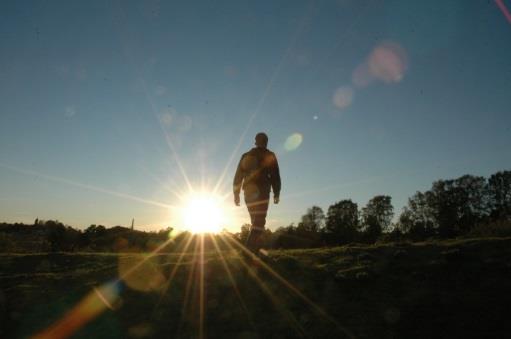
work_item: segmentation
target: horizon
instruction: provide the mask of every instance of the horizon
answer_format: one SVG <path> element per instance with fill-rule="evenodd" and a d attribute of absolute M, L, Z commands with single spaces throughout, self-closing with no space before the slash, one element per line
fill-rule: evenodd
<path fill-rule="evenodd" d="M 201 228 L 194 230 L 193 227 L 177 227 L 170 225 L 154 225 L 148 229 L 143 226 L 139 229 L 134 218 L 132 218 L 130 227 L 120 223 L 112 225 L 91 224 L 82 227 L 68 224 L 57 219 L 40 219 L 37 217 L 32 223 L 28 222 L 12 221 L 0 221 L 0 224 L 13 225 L 20 224 L 25 226 L 38 225 L 42 225 L 42 222 L 56 222 L 62 224 L 67 227 L 71 227 L 77 230 L 83 231 L 92 226 L 103 226 L 107 228 L 112 228 L 119 227 L 144 232 L 159 232 L 166 231 L 170 228 L 171 230 L 168 237 L 175 232 L 180 233 L 187 232 L 195 235 L 204 234 L 220 234 L 226 231 L 232 233 L 236 233 L 237 229 L 232 227 L 230 228 L 226 225 L 220 224 L 210 230 L 206 225 L 206 229 L 199 229 Z M 384 233 L 395 230 L 395 224 L 399 217 L 400 213 L 394 210 L 391 222 L 392 226 L 392 230 L 383 231 Z M 279 228 L 294 227 L 298 226 L 300 222 L 292 222 L 289 224 L 268 229 L 273 232 L 278 231 Z M 479 176 L 467 173 L 466 174 L 457 178 L 438 178 L 438 181 L 447 181 L 460 179 L 464 176 L 471 176 L 475 178 L 479 177 Z M 492 178 L 495 175 L 509 173 L 510 171 L 503 170 L 492 174 Z M 359 218 L 362 211 L 364 206 L 358 206 Z M 250 222 L 240 225 L 240 231 L 243 226 L 250 226 Z M 481 176 L 488 185 L 488 180 L 492 179 Z M 328 209 L 324 210 L 326 219 Z M 309 207 L 317 207 L 315 204 Z M 334 202 L 330 205 L 333 205 L 337 202 Z M 350 201 L 352 199 L 344 199 Z M 172 237 L 176 235 L 175 233 Z M 425 193 L 426 191 L 421 192 Z"/>
<path fill-rule="evenodd" d="M 149 231 L 182 226 L 175 210 L 184 204 L 181 198 L 191 190 L 225 196 L 225 208 L 234 213 L 228 231 L 237 231 L 250 220 L 244 206 L 234 208 L 231 184 L 240 156 L 253 146 L 255 133 L 265 131 L 269 136 L 268 148 L 276 153 L 281 170 L 282 190 L 280 205 L 270 205 L 267 225 L 271 230 L 297 222 L 307 209 L 315 204 L 327 212 L 328 206 L 342 199 L 352 199 L 361 208 L 376 194 L 390 195 L 396 216 L 414 192 L 428 190 L 434 180 L 455 178 L 465 174 L 488 177 L 495 172 L 510 169 L 511 121 L 509 102 L 511 46 L 511 23 L 500 2 L 467 3 L 460 0 L 434 4 L 393 1 L 385 3 L 350 1 L 318 3 L 304 1 L 247 3 L 227 2 L 218 5 L 147 3 L 115 4 L 98 2 L 76 3 L 3 3 L 0 17 L 0 99 L 0 217 L 7 222 L 33 222 L 36 218 L 61 222 L 82 230 L 90 225 L 119 226 L 133 219 Z"/>

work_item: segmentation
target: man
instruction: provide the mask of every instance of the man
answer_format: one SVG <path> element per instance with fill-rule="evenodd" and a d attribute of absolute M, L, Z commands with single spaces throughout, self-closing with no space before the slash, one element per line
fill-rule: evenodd
<path fill-rule="evenodd" d="M 270 190 L 273 190 L 274 203 L 278 205 L 281 186 L 279 168 L 275 154 L 267 149 L 268 137 L 265 133 L 258 133 L 255 138 L 255 147 L 248 152 L 242 155 L 233 181 L 234 201 L 236 206 L 240 206 L 240 190 L 243 189 L 245 202 L 249 212 L 251 220 L 251 226 L 246 245 L 251 252 L 258 253 L 260 246 L 260 239 L 264 229 L 270 196 Z"/>

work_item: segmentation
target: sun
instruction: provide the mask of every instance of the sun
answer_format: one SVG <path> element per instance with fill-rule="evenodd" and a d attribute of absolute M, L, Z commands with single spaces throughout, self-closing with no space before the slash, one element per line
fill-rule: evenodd
<path fill-rule="evenodd" d="M 222 199 L 218 196 L 208 193 L 196 193 L 191 195 L 190 195 L 181 211 L 181 219 L 184 229 L 193 233 L 219 233 L 229 220 L 227 210 L 223 205 Z"/>

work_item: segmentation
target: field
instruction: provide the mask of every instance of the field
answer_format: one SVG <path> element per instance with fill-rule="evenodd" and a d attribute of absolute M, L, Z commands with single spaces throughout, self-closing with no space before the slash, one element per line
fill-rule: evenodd
<path fill-rule="evenodd" d="M 73 334 L 77 338 L 275 338 L 307 337 L 312 338 L 451 338 L 458 337 L 503 338 L 511 331 L 510 311 L 511 303 L 511 239 L 490 239 L 458 240 L 436 242 L 349 246 L 326 249 L 271 251 L 262 263 L 243 256 L 237 250 L 177 253 L 162 253 L 149 257 L 145 254 L 101 254 L 73 253 L 0 255 L 0 337 L 21 338 L 39 335 Z"/>

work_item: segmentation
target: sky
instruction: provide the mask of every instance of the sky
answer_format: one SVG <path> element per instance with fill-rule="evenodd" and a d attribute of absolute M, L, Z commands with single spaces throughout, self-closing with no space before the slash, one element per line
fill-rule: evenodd
<path fill-rule="evenodd" d="M 179 228 L 176 210 L 191 187 L 194 191 L 216 191 L 226 197 L 225 203 L 235 216 L 228 228 L 235 231 L 250 218 L 244 206 L 236 208 L 232 202 L 232 178 L 242 153 L 253 147 L 255 133 L 263 131 L 269 135 L 269 148 L 276 153 L 282 174 L 281 204 L 271 205 L 266 225 L 271 229 L 298 222 L 309 206 L 318 205 L 324 209 L 341 199 L 352 199 L 362 208 L 373 195 L 390 194 L 397 215 L 415 191 L 429 189 L 433 180 L 454 178 L 468 173 L 487 177 L 500 170 L 510 170 L 511 158 L 511 22 L 495 1 L 383 1 L 377 0 L 299 1 L 236 1 L 189 1 L 178 3 L 161 1 L 1 1 L 0 6 L 0 221 L 32 223 L 34 219 L 56 219 L 73 227 L 129 225 L 133 217 L 137 228 L 155 230 L 170 226 Z"/>

